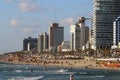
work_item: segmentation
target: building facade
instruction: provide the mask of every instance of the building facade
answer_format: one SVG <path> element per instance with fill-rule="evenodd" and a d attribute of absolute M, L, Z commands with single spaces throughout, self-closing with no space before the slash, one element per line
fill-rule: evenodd
<path fill-rule="evenodd" d="M 62 52 L 60 51 L 65 52 L 70 51 L 70 41 L 63 41 L 61 45 L 59 45 L 57 49 L 58 49 L 58 52 Z"/>
<path fill-rule="evenodd" d="M 63 41 L 61 45 L 61 51 L 65 51 L 63 52 L 67 51 L 70 51 L 70 41 Z"/>
<path fill-rule="evenodd" d="M 70 25 L 70 49 L 73 50 L 80 49 L 80 27 L 79 27 L 75 25 Z"/>
<path fill-rule="evenodd" d="M 38 40 L 37 38 L 38 42 L 37 40 L 38 44 L 37 42 L 37 48 L 38 52 L 41 52 L 49 50 L 48 49 L 49 41 L 49 37 L 47 33 L 45 33 L 47 32 L 43 33 L 40 35 L 38 35 Z"/>
<path fill-rule="evenodd" d="M 57 49 L 57 45 L 58 47 L 64 40 L 64 27 L 59 27 L 59 24 L 57 23 L 53 23 L 49 28 L 49 48 L 50 50 L 55 49 L 53 50 Z"/>
<path fill-rule="evenodd" d="M 93 0 L 94 2 L 93 18 L 93 26 L 92 24 L 93 35 L 92 35 L 94 42 L 93 40 L 94 49 L 110 48 L 113 43 L 113 22 L 120 14 L 120 0 Z"/>
<path fill-rule="evenodd" d="M 37 38 L 27 37 L 29 38 L 25 38 L 23 41 L 23 49 L 24 51 L 37 50 Z"/>
<path fill-rule="evenodd" d="M 113 46 L 111 47 L 116 48 L 117 48 L 117 47 L 120 42 L 120 17 L 118 17 L 113 23 Z"/>
<path fill-rule="evenodd" d="M 79 21 L 74 25 L 71 25 L 70 28 L 70 42 L 71 40 L 70 45 L 70 49 L 73 50 L 77 50 L 78 49 L 83 50 L 83 46 L 84 48 L 86 44 L 89 39 L 89 29 L 86 25 L 85 27 L 85 18 L 83 17 L 81 17 Z"/>

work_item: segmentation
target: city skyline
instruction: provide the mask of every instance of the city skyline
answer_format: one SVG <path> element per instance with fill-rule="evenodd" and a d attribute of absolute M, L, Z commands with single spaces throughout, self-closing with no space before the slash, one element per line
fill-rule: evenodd
<path fill-rule="evenodd" d="M 3 45 L 1 46 L 0 47 L 0 53 L 7 52 L 22 50 L 22 43 L 23 39 L 28 37 L 29 36 L 33 37 L 37 37 L 37 35 L 42 33 L 43 32 L 48 32 L 48 28 L 50 25 L 51 24 L 55 22 L 59 23 L 61 27 L 62 26 L 65 27 L 65 40 L 68 39 L 69 39 L 69 26 L 70 24 L 74 24 L 81 16 L 90 17 L 92 16 L 92 1 L 90 0 L 76 0 L 78 1 L 70 0 L 71 1 L 65 0 L 67 1 L 61 0 L 51 0 L 53 1 L 45 0 L 1 0 L 0 3 L 1 6 L 0 7 L 1 12 L 0 17 L 0 24 L 1 28 L 0 35 L 0 45 Z M 84 9 L 84 10 L 81 9 L 85 8 Z M 89 26 L 88 24 L 87 26 Z"/>

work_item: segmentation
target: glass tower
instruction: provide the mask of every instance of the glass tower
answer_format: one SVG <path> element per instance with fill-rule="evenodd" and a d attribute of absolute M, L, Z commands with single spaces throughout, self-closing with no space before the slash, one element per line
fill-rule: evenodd
<path fill-rule="evenodd" d="M 119 17 L 114 21 L 113 26 L 113 46 L 118 46 L 119 43 L 120 45 L 120 17 Z"/>
<path fill-rule="evenodd" d="M 97 49 L 101 49 L 110 48 L 113 43 L 113 23 L 116 18 L 120 15 L 120 0 L 93 0 L 94 4 L 93 17 L 93 22 L 92 26 L 93 24 L 92 30 L 93 28 L 93 37 L 92 35 L 93 40 L 93 44 L 96 50 Z"/>

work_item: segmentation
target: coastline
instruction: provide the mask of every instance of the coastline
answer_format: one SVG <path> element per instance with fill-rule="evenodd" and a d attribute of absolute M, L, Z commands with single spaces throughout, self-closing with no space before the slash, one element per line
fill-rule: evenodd
<path fill-rule="evenodd" d="M 46 60 L 41 63 L 32 63 L 20 62 L 14 61 L 16 62 L 1 61 L 0 62 L 13 64 L 28 65 L 42 66 L 47 68 L 48 67 L 52 67 L 50 66 L 55 67 L 62 67 L 71 69 L 74 68 L 88 69 L 92 69 L 107 70 L 120 70 L 120 68 L 107 67 L 103 66 L 97 66 L 96 61 L 92 60 L 87 61 L 89 60 L 85 60 L 75 59 L 76 60 L 72 59 L 58 60 L 52 59 L 54 60 Z"/>

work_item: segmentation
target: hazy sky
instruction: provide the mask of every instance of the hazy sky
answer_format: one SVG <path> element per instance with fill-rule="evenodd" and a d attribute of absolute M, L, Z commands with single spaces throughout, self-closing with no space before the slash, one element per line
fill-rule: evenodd
<path fill-rule="evenodd" d="M 0 0 L 0 53 L 5 52 L 22 50 L 23 43 L 23 39 L 29 37 L 27 36 L 37 37 L 37 35 L 43 32 L 48 32 L 48 29 L 52 22 L 57 22 L 61 25 L 60 26 L 66 27 L 64 28 L 65 34 L 65 40 L 68 40 L 69 38 L 69 26 L 70 24 L 74 24 L 79 18 L 80 16 L 91 17 L 92 11 L 92 0 Z"/>

